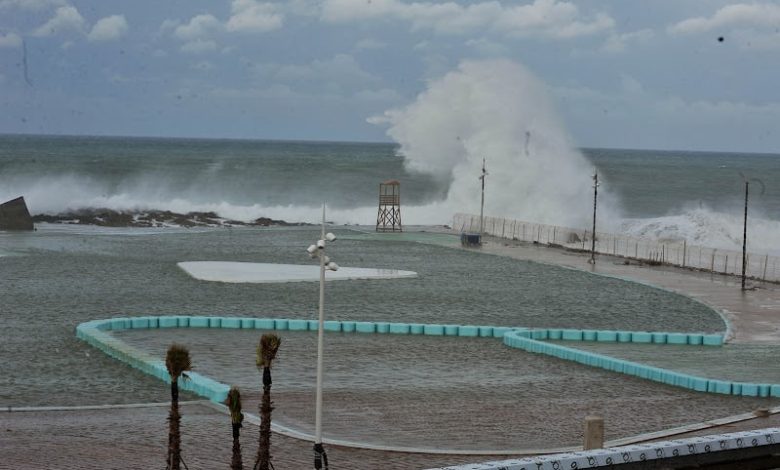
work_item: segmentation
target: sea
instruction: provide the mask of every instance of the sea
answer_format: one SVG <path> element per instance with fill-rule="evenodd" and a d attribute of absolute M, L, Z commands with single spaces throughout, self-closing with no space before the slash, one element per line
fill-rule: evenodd
<path fill-rule="evenodd" d="M 480 181 L 482 158 L 486 160 L 485 214 L 537 223 L 550 223 L 577 228 L 590 227 L 592 212 L 592 173 L 599 172 L 599 229 L 647 238 L 674 239 L 716 248 L 741 250 L 746 181 L 749 185 L 750 252 L 780 255 L 780 154 L 767 154 L 619 149 L 572 149 L 570 158 L 554 161 L 548 148 L 539 148 L 487 158 L 479 154 L 455 155 L 445 163 L 440 156 L 428 161 L 407 146 L 394 143 L 371 143 L 67 136 L 0 135 L 0 201 L 24 195 L 32 214 L 54 214 L 95 208 L 134 212 L 165 210 L 181 213 L 196 211 L 213 212 L 226 219 L 248 221 L 263 217 L 292 222 L 319 222 L 322 203 L 328 207 L 328 220 L 337 224 L 370 225 L 376 222 L 379 183 L 393 178 L 401 181 L 402 221 L 408 225 L 450 224 L 454 212 L 479 213 L 481 193 Z M 464 167 L 474 170 L 464 177 Z"/>
<path fill-rule="evenodd" d="M 120 137 L 0 135 L 0 201 L 24 196 L 31 213 L 54 215 L 82 210 L 212 212 L 227 220 L 251 221 L 260 217 L 317 224 L 326 203 L 328 223 L 338 237 L 328 256 L 343 266 L 413 270 L 419 274 L 415 279 L 336 282 L 327 285 L 327 318 L 348 320 L 634 330 L 723 332 L 725 324 L 717 312 L 690 298 L 639 284 L 578 271 L 453 248 L 453 236 L 432 234 L 426 242 L 409 233 L 394 239 L 370 234 L 376 219 L 379 184 L 391 178 L 400 180 L 403 224 L 425 226 L 451 224 L 453 213 L 479 211 L 483 157 L 486 166 L 485 211 L 489 215 L 586 228 L 592 219 L 593 172 L 599 172 L 599 221 L 614 230 L 645 237 L 685 237 L 693 243 L 740 246 L 746 180 L 749 184 L 750 250 L 778 253 L 780 215 L 780 155 L 609 149 L 570 149 L 567 159 L 555 160 L 535 136 L 518 154 L 485 156 L 479 151 L 429 161 L 404 143 L 306 142 Z M 40 223 L 34 232 L 0 234 L 0 407 L 55 406 L 163 402 L 169 398 L 165 384 L 111 359 L 76 338 L 76 325 L 94 319 L 142 315 L 214 315 L 248 317 L 316 318 L 319 297 L 316 283 L 272 284 L 230 284 L 196 281 L 175 265 L 182 261 L 239 261 L 296 264 L 312 263 L 304 249 L 319 237 L 318 226 L 214 226 L 105 227 Z M 525 360 L 497 343 L 449 343 L 444 339 L 349 337 L 342 335 L 327 340 L 332 374 L 326 375 L 327 423 L 345 439 L 366 439 L 372 443 L 450 445 L 436 441 L 420 412 L 399 415 L 393 403 L 415 403 L 409 410 L 451 410 L 441 416 L 479 415 L 495 432 L 485 433 L 479 446 L 511 446 L 529 436 L 509 433 L 479 407 L 482 402 L 522 420 L 531 408 L 540 421 L 550 422 L 549 410 L 559 411 L 571 421 L 545 438 L 576 444 L 582 411 L 598 411 L 631 434 L 755 409 L 759 399 L 714 398 L 549 360 Z M 172 340 L 192 346 L 196 371 L 258 391 L 259 376 L 254 368 L 254 332 L 242 332 L 240 338 L 202 332 L 169 331 L 163 338 L 153 331 L 123 338 L 157 354 Z M 308 397 L 313 391 L 313 335 L 288 333 L 274 375 L 275 421 L 311 432 L 312 416 L 288 397 Z M 518 389 L 531 405 L 516 407 Z M 464 364 L 478 364 L 474 373 L 465 373 Z M 767 347 L 760 354 L 777 355 L 777 348 Z M 626 419 L 639 413 L 655 420 Z"/>

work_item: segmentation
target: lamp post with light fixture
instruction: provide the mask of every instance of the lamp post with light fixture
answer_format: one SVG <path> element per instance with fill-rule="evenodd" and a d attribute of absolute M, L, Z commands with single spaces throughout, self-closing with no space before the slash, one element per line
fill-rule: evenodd
<path fill-rule="evenodd" d="M 325 253 L 326 242 L 332 242 L 336 240 L 336 236 L 332 233 L 325 233 L 325 204 L 322 208 L 322 218 L 321 237 L 315 244 L 308 247 L 307 251 L 312 258 L 319 257 L 320 265 L 319 314 L 318 323 L 318 336 L 316 389 L 314 463 L 314 468 L 318 470 L 323 468 L 328 470 L 328 460 L 322 442 L 322 398 L 323 364 L 324 324 L 324 296 L 325 274 L 326 270 L 334 271 L 338 270 L 338 265 L 327 257 Z"/>

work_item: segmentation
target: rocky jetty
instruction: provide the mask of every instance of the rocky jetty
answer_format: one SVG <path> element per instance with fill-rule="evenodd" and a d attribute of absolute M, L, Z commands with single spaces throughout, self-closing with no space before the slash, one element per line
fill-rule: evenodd
<path fill-rule="evenodd" d="M 32 221 L 38 222 L 86 225 L 92 225 L 108 227 L 163 227 L 168 226 L 191 227 L 276 226 L 293 226 L 310 225 L 303 223 L 294 223 L 262 217 L 249 222 L 226 219 L 213 212 L 191 212 L 183 214 L 170 211 L 159 211 L 155 210 L 138 212 L 128 211 L 119 211 L 108 209 L 84 209 L 53 215 L 39 214 L 32 217 Z"/>

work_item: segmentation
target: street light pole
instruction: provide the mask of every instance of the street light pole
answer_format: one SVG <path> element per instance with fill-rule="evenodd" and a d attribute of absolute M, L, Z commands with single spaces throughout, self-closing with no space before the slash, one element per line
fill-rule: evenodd
<path fill-rule="evenodd" d="M 745 184 L 745 202 L 744 211 L 743 234 L 742 261 L 742 267 L 741 290 L 744 291 L 745 289 L 746 277 L 746 248 L 747 226 L 748 204 L 749 187 L 749 183 L 746 179 Z"/>
<path fill-rule="evenodd" d="M 480 238 L 483 233 L 484 221 L 484 203 L 485 183 L 486 175 L 487 175 L 485 163 L 485 158 L 483 158 L 482 174 L 479 178 L 481 181 L 481 199 L 480 222 L 480 226 L 479 230 Z"/>
<path fill-rule="evenodd" d="M 591 257 L 589 261 L 590 264 L 595 264 L 595 252 L 596 230 L 596 224 L 597 202 L 597 191 L 599 186 L 598 179 L 598 175 L 597 171 L 595 171 L 593 177 L 594 182 L 593 186 L 594 190 L 593 215 L 592 243 L 591 252 Z"/>
<path fill-rule="evenodd" d="M 328 470 L 328 460 L 322 442 L 322 405 L 323 371 L 324 327 L 324 296 L 325 274 L 326 270 L 337 271 L 339 265 L 329 260 L 325 253 L 326 242 L 332 242 L 336 240 L 336 236 L 331 233 L 325 233 L 325 204 L 322 208 L 322 218 L 321 237 L 315 245 L 310 245 L 307 251 L 311 257 L 319 256 L 320 272 L 318 327 L 317 356 L 316 391 L 315 414 L 314 468 Z"/>

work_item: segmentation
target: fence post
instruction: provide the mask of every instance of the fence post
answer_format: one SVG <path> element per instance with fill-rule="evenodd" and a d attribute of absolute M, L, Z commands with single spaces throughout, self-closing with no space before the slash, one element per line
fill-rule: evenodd
<path fill-rule="evenodd" d="M 596 416 L 586 416 L 585 422 L 583 450 L 599 449 L 603 448 L 604 442 L 604 421 L 602 417 Z"/>
<path fill-rule="evenodd" d="M 714 267 L 715 263 L 715 258 L 716 250 L 714 250 L 712 251 L 711 260 L 711 267 L 710 271 L 714 273 L 715 271 Z"/>
<path fill-rule="evenodd" d="M 723 271 L 726 275 L 728 272 L 728 255 L 725 255 L 724 267 L 724 271 Z"/>

